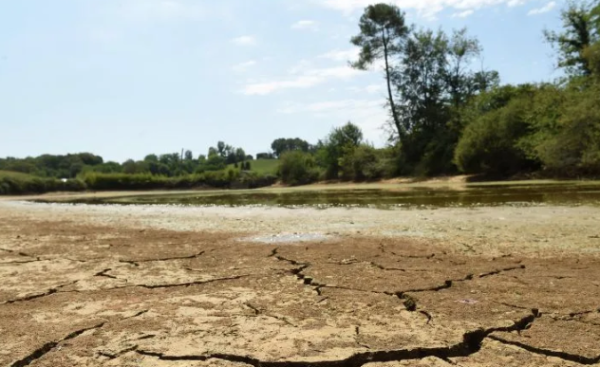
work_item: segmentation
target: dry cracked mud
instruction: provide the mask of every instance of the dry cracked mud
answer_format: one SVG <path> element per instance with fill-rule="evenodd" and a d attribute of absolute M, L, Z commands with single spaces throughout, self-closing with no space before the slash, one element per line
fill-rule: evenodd
<path fill-rule="evenodd" d="M 3 202 L 0 207 L 0 365 L 12 367 L 37 366 L 143 366 L 170 367 L 215 366 L 313 367 L 478 366 L 563 366 L 600 365 L 600 211 L 595 208 L 489 208 L 430 211 L 353 209 L 344 211 L 208 209 L 121 207 L 96 208 Z M 256 243 L 249 238 L 297 232 L 328 235 L 320 241 L 291 243 Z"/>

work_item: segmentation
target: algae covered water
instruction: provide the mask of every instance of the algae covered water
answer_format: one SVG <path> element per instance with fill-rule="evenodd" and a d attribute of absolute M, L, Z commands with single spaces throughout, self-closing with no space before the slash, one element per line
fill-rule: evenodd
<path fill-rule="evenodd" d="M 387 209 L 398 207 L 416 208 L 468 207 L 509 205 L 518 206 L 541 205 L 600 205 L 600 182 L 578 183 L 559 183 L 471 184 L 458 187 L 431 187 L 407 185 L 380 185 L 370 189 L 368 185 L 358 188 L 304 188 L 228 191 L 195 191 L 187 193 L 164 193 L 136 195 L 121 197 L 92 197 L 67 201 L 71 203 L 85 204 L 158 205 L 213 206 L 237 207 L 242 206 L 269 206 L 293 208 L 302 207 L 328 208 L 337 207 L 369 207 Z"/>

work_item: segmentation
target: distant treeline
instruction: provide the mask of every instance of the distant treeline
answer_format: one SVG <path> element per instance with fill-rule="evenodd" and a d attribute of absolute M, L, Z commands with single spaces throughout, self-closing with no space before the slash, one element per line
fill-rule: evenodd
<path fill-rule="evenodd" d="M 562 12 L 563 28 L 557 32 L 544 31 L 545 38 L 556 49 L 558 66 L 565 75 L 553 83 L 502 85 L 496 71 L 469 69 L 482 50 L 477 39 L 470 37 L 464 29 L 448 34 L 442 31 L 423 30 L 405 23 L 404 13 L 396 6 L 384 4 L 368 5 L 359 22 L 360 33 L 350 41 L 360 49 L 359 59 L 351 64 L 360 70 L 383 61 L 390 123 L 388 146 L 378 150 L 363 139 L 362 131 L 352 123 L 336 128 L 314 145 L 298 138 L 281 138 L 274 141 L 269 152 L 256 154 L 261 161 L 277 159 L 278 168 L 270 172 L 253 170 L 254 159 L 243 150 L 220 142 L 205 155 L 196 156 L 190 151 L 160 155 L 150 154 L 140 161 L 129 160 L 123 163 L 105 162 L 101 157 L 87 153 L 58 156 L 47 155 L 22 159 L 0 159 L 0 171 L 22 172 L 32 176 L 0 175 L 0 194 L 68 190 L 112 190 L 211 187 L 256 187 L 270 184 L 279 179 L 286 184 L 297 185 L 323 180 L 363 181 L 402 176 L 433 176 L 465 173 L 497 178 L 536 175 L 571 178 L 600 176 L 600 0 L 589 2 L 570 2 Z"/>
<path fill-rule="evenodd" d="M 22 159 L 12 158 L 0 159 L 0 170 L 19 172 L 42 177 L 67 178 L 76 178 L 79 174 L 92 172 L 101 173 L 148 174 L 171 177 L 175 177 L 192 174 L 223 170 L 230 164 L 244 169 L 249 166 L 246 162 L 252 161 L 253 157 L 246 154 L 242 148 L 236 148 L 219 141 L 216 146 L 209 149 L 208 154 L 195 157 L 190 149 L 179 153 L 161 154 L 163 155 L 150 154 L 140 161 L 128 160 L 123 163 L 111 162 L 105 162 L 102 157 L 88 153 L 61 155 L 44 155 L 37 157 L 30 157 Z"/>
<path fill-rule="evenodd" d="M 13 195 L 36 194 L 58 191 L 73 192 L 91 190 L 91 191 L 138 190 L 180 189 L 219 188 L 223 189 L 240 188 L 256 188 L 273 185 L 277 181 L 277 177 L 273 175 L 261 175 L 251 172 L 243 172 L 233 169 L 228 170 L 207 172 L 199 174 L 184 175 L 175 177 L 159 176 L 150 174 L 100 173 L 86 173 L 77 178 L 65 180 L 4 172 L 0 172 L 0 195 Z"/>

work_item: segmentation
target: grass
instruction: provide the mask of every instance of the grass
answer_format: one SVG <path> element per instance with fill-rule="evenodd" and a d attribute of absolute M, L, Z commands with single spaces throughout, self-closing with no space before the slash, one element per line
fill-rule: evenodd
<path fill-rule="evenodd" d="M 265 175 L 269 174 L 274 175 L 277 173 L 278 166 L 279 164 L 279 160 L 271 159 L 260 159 L 256 160 L 250 161 L 251 167 L 251 171 L 261 175 Z M 228 166 L 233 168 L 233 165 Z"/>
<path fill-rule="evenodd" d="M 22 180 L 29 180 L 33 179 L 37 177 L 32 175 L 23 173 L 11 171 L 6 171 L 0 170 L 0 179 L 7 178 L 17 179 Z"/>

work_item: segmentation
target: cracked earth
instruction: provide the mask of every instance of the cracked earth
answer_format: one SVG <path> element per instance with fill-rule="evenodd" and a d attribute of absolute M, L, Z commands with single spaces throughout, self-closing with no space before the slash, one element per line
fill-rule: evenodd
<path fill-rule="evenodd" d="M 45 366 L 260 367 L 330 366 L 375 367 L 414 366 L 600 366 L 600 209 L 589 207 L 554 207 L 415 210 L 334 209 L 322 211 L 255 208 L 95 207 L 30 204 L 1 201 L 0 210 L 0 366 Z M 260 238 L 296 233 L 322 234 L 320 241 L 275 243 L 255 241 Z"/>

